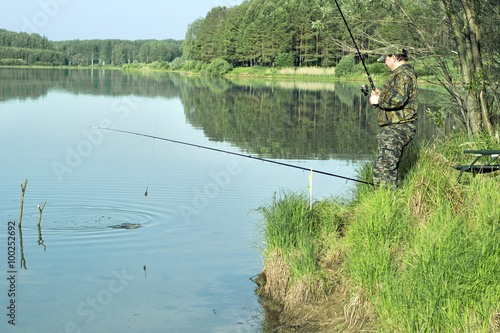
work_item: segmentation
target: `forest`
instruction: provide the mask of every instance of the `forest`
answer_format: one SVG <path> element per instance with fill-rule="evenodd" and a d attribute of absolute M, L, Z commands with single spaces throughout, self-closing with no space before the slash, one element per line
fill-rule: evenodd
<path fill-rule="evenodd" d="M 240 5 L 229 8 L 223 7 L 214 8 L 206 16 L 193 22 L 188 28 L 183 46 L 183 54 L 187 60 L 198 60 L 208 63 L 217 58 L 223 58 L 235 67 L 256 65 L 273 66 L 282 54 L 291 54 L 294 66 L 333 66 L 346 54 L 356 52 L 353 43 L 335 2 L 331 0 L 247 0 Z M 483 47 L 485 51 L 497 47 L 499 34 L 496 28 L 499 19 L 498 0 L 471 0 L 467 1 L 445 0 L 440 1 L 430 0 L 411 1 L 403 0 L 354 0 L 338 2 L 361 51 L 366 55 L 390 43 L 407 46 L 418 53 L 427 51 L 427 41 L 444 52 L 457 46 L 456 36 L 450 31 L 453 23 L 446 16 L 452 12 L 459 16 L 464 2 L 474 6 L 476 16 L 481 19 L 480 23 L 484 35 L 491 37 L 484 41 Z M 421 30 L 425 35 L 419 35 L 417 29 Z"/>
<path fill-rule="evenodd" d="M 46 37 L 35 33 L 31 34 L 23 32 L 18 33 L 0 29 L 0 65 L 26 65 L 49 66 L 78 66 L 107 65 L 120 66 L 136 62 L 147 63 L 157 62 L 165 65 L 182 55 L 181 47 L 183 42 L 170 39 L 161 41 L 155 40 L 137 40 L 133 41 L 112 39 L 102 40 L 49 41 Z"/>

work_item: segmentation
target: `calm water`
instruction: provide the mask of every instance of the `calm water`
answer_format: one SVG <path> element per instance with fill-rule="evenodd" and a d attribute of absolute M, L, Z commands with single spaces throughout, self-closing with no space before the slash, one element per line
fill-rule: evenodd
<path fill-rule="evenodd" d="M 92 128 L 98 126 L 143 133 L 271 159 L 354 178 L 358 162 L 373 156 L 376 127 L 372 111 L 356 85 L 325 83 L 242 82 L 161 74 L 128 74 L 116 71 L 0 69 L 0 111 L 1 195 L 0 200 L 3 279 L 0 288 L 2 315 L 1 332 L 260 332 L 263 312 L 254 293 L 255 285 L 250 279 L 263 269 L 257 227 L 261 217 L 252 211 L 267 201 L 282 188 L 296 191 L 307 190 L 309 173 L 254 160 L 142 137 Z M 313 175 L 313 194 L 317 198 L 333 195 L 347 195 L 353 184 L 339 178 Z M 16 222 L 16 260 L 14 269 L 8 267 L 7 238 L 9 220 Z M 15 327 L 8 324 L 9 288 L 8 277 L 15 271 Z M 17 228 L 21 195 L 20 183 L 28 178 L 21 230 Z M 41 228 L 37 227 L 39 208 L 45 200 Z"/>

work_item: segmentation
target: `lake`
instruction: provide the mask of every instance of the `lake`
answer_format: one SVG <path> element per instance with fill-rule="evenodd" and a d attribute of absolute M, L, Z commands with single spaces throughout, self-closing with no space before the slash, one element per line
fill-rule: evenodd
<path fill-rule="evenodd" d="M 4 272 L 0 287 L 2 315 L 0 330 L 6 332 L 261 332 L 264 313 L 254 292 L 256 286 L 251 279 L 262 270 L 261 243 L 258 232 L 261 216 L 254 211 L 282 189 L 309 192 L 309 172 L 257 160 L 147 137 L 105 130 L 110 128 L 174 140 L 271 160 L 354 178 L 360 162 L 373 158 L 377 126 L 373 110 L 355 83 L 236 80 L 184 76 L 177 74 L 68 69 L 2 69 L 0 73 L 0 127 L 2 236 L 0 242 Z M 313 197 L 347 196 L 354 187 L 353 181 L 314 173 L 312 183 Z M 15 256 L 8 257 L 9 223 L 14 221 Z M 419 136 L 430 135 L 433 130 L 424 115 L 419 120 Z M 18 227 L 22 186 L 27 178 L 22 225 Z M 40 226 L 36 226 L 45 200 Z M 15 317 L 15 327 L 7 322 Z M 420 109 L 428 108 L 423 100 Z"/>

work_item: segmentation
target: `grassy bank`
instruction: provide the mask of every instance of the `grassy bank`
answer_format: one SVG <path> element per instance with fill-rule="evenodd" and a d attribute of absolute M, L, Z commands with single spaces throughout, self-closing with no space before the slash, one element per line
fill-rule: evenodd
<path fill-rule="evenodd" d="M 272 79 L 287 80 L 310 81 L 333 81 L 331 82 L 354 81 L 368 83 L 367 74 L 356 65 L 356 71 L 347 75 L 335 76 L 335 67 L 326 68 L 320 67 L 295 67 L 276 69 L 278 68 L 259 66 L 253 66 L 251 67 L 237 67 L 224 74 L 218 75 L 233 79 Z M 146 72 L 176 72 L 195 76 L 200 75 L 206 75 L 201 71 L 196 69 L 192 66 L 187 65 L 174 70 L 170 68 L 169 63 L 156 62 L 151 64 L 139 63 L 125 64 L 121 66 L 96 64 L 91 66 L 59 66 L 17 65 L 4 65 L 0 64 L 0 68 L 25 68 L 68 69 L 101 69 Z M 381 84 L 386 80 L 389 70 L 385 69 L 380 73 L 370 72 L 372 79 Z M 432 76 L 426 75 L 419 75 L 419 81 L 422 85 L 431 82 L 436 82 Z"/>
<path fill-rule="evenodd" d="M 341 328 L 352 331 L 363 329 L 388 332 L 493 332 L 500 329 L 500 176 L 494 174 L 471 177 L 468 173 L 462 177 L 462 184 L 457 183 L 458 172 L 450 166 L 470 162 L 473 157 L 462 154 L 465 149 L 494 149 L 498 147 L 484 139 L 472 140 L 458 137 L 437 146 L 427 145 L 417 149 L 418 160 L 410 165 L 402 187 L 396 191 L 381 188 L 376 191 L 365 185 L 360 185 L 350 199 L 332 199 L 317 201 L 310 210 L 308 199 L 304 195 L 284 192 L 259 209 L 263 216 L 261 231 L 264 247 L 265 267 L 258 280 L 260 294 L 267 299 L 271 299 L 280 311 L 279 330 L 285 331 L 292 326 L 323 328 L 325 332 Z M 328 313 L 335 299 L 342 299 L 341 320 L 333 321 Z M 366 178 L 370 177 L 370 164 L 359 171 Z"/>

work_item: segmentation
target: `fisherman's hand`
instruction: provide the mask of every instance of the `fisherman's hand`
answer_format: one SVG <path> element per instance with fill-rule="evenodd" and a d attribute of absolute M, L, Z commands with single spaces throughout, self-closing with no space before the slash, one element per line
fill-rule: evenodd
<path fill-rule="evenodd" d="M 373 106 L 378 106 L 380 97 L 380 90 L 376 88 L 372 91 L 369 101 L 370 99 L 370 104 Z"/>

